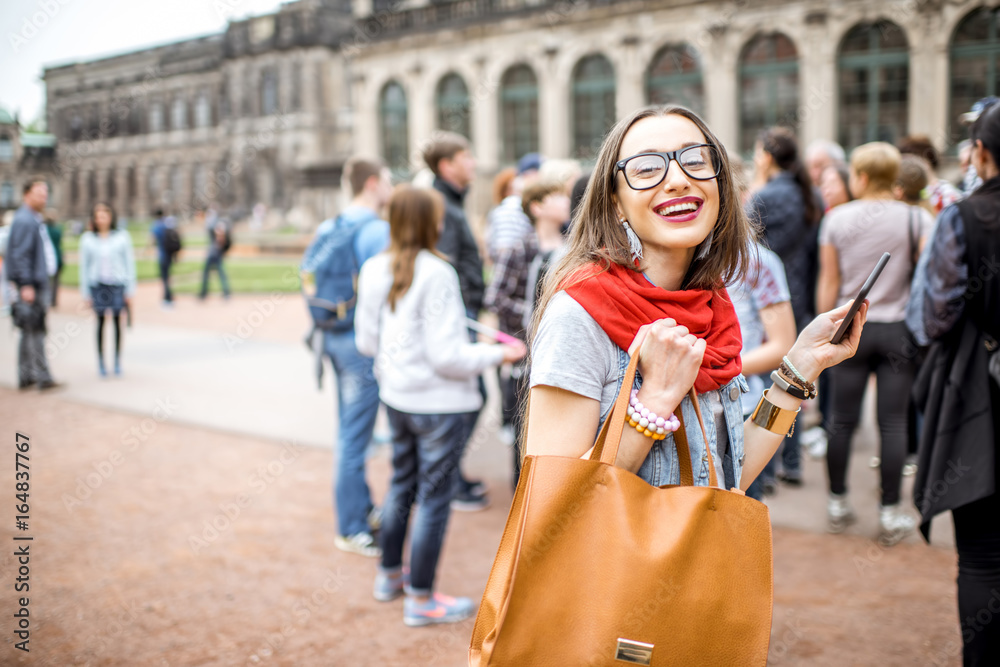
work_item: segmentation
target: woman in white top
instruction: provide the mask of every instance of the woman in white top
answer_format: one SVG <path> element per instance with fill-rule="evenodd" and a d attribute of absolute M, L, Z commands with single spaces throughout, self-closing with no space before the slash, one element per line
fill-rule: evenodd
<path fill-rule="evenodd" d="M 434 593 L 434 579 L 456 482 L 468 415 L 481 409 L 482 399 L 475 379 L 487 368 L 524 358 L 525 346 L 471 344 L 457 276 L 453 267 L 435 249 L 443 223 L 444 203 L 436 191 L 400 186 L 389 201 L 390 249 L 366 261 L 360 271 L 355 318 L 356 345 L 360 353 L 373 357 L 380 398 L 386 406 L 393 442 L 393 476 L 384 508 L 380 537 L 382 557 L 374 585 L 374 597 L 382 602 L 394 599 L 404 592 L 403 549 L 412 504 L 419 504 L 410 538 L 409 580 L 404 608 L 404 623 L 412 626 L 456 622 L 468 617 L 475 610 L 471 600 Z"/>
<path fill-rule="evenodd" d="M 81 237 L 79 248 L 79 284 L 85 304 L 92 305 L 97 317 L 97 341 L 99 373 L 103 378 L 107 376 L 103 352 L 103 336 L 105 316 L 110 314 L 115 330 L 115 347 L 114 372 L 116 376 L 121 376 L 121 311 L 130 306 L 136 283 L 136 269 L 130 235 L 125 230 L 117 229 L 117 218 L 111 205 L 106 203 L 96 203 L 92 210 L 88 230 Z"/>

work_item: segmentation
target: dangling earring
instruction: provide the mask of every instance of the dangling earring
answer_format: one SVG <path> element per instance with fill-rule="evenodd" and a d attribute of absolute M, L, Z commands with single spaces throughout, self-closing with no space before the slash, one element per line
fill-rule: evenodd
<path fill-rule="evenodd" d="M 708 254 L 711 248 L 714 235 L 714 228 L 704 241 L 699 246 L 695 259 L 698 260 L 704 259 Z"/>
<path fill-rule="evenodd" d="M 621 217 L 619 221 L 623 225 L 629 244 L 632 258 L 634 262 L 641 260 L 643 255 L 641 242 L 640 240 L 625 218 Z"/>

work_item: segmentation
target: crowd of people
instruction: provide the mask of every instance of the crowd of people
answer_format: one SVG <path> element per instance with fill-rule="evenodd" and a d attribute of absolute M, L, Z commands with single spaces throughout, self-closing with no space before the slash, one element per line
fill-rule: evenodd
<path fill-rule="evenodd" d="M 974 138 L 958 184 L 939 177 L 940 155 L 926 136 L 907 136 L 895 144 L 872 142 L 847 151 L 831 141 L 818 141 L 801 150 L 792 131 L 777 126 L 759 133 L 751 168 L 728 162 L 720 145 L 696 116 L 675 110 L 633 118 L 612 147 L 610 134 L 592 174 L 531 153 L 497 175 L 480 247 L 462 204 L 476 171 L 472 147 L 462 136 L 441 132 L 423 149 L 431 183 L 391 186 L 388 171 L 379 160 L 354 159 L 347 168 L 356 203 L 320 228 L 301 267 L 315 276 L 316 292 L 310 303 L 337 375 L 340 415 L 336 488 L 340 548 L 380 559 L 373 592 L 380 601 L 405 595 L 404 621 L 411 625 L 456 621 L 473 613 L 473 601 L 434 592 L 434 573 L 450 509 L 478 509 L 489 503 L 486 485 L 463 474 L 461 459 L 484 404 L 483 370 L 496 367 L 501 395 L 500 438 L 511 446 L 513 485 L 524 453 L 568 454 L 566 432 L 595 431 L 608 413 L 638 331 L 649 338 L 651 310 L 636 316 L 629 301 L 641 301 L 705 348 L 743 370 L 732 375 L 694 364 L 692 379 L 721 442 L 693 444 L 693 457 L 715 454 L 730 483 L 759 499 L 802 483 L 802 442 L 812 456 L 827 458 L 829 532 L 841 533 L 855 518 L 847 484 L 851 447 L 869 381 L 874 376 L 880 449 L 869 465 L 880 468 L 879 541 L 889 547 L 915 531 L 919 521 L 901 494 L 903 474 L 913 474 L 924 407 L 911 397 L 927 345 L 943 331 L 912 323 L 913 312 L 939 318 L 938 308 L 922 308 L 930 293 L 945 300 L 969 285 L 969 268 L 946 290 L 932 272 L 961 258 L 962 233 L 950 231 L 951 250 L 935 264 L 937 217 L 948 221 L 979 184 L 972 171 L 991 181 L 989 139 Z M 737 431 L 758 405 L 757 398 L 775 376 L 816 403 L 817 424 L 764 445 Z M 893 257 L 868 298 L 863 335 L 848 356 L 813 340 L 828 314 L 845 308 L 884 251 Z M 388 497 L 378 508 L 364 483 L 364 456 L 379 401 L 386 405 L 391 430 L 393 473 Z M 676 482 L 676 450 L 623 441 L 618 461 L 655 485 Z M 968 512 L 969 553 L 977 554 L 962 585 L 975 598 L 996 573 L 996 548 L 981 531 L 987 507 Z M 718 224 L 685 255 L 672 252 L 670 235 L 715 198 Z M 730 325 L 698 326 L 725 315 L 717 305 L 684 301 L 687 290 L 714 285 L 724 279 L 735 315 Z M 692 359 L 667 346 L 649 354 L 649 375 L 655 377 L 657 360 L 676 371 Z M 630 154 L 629 146 L 658 146 L 670 133 L 692 136 L 674 152 Z M 651 221 L 648 204 L 662 191 L 683 194 L 658 205 Z M 413 505 L 416 509 L 406 557 L 403 546 Z M 681 397 L 669 408 L 686 413 L 694 408 Z M 484 310 L 492 314 L 495 330 L 478 322 Z M 585 273 L 594 261 L 604 261 L 605 272 Z M 967 120 L 984 116 L 990 105 L 982 104 Z M 357 355 L 354 369 L 342 362 L 343 354 Z M 960 540 L 960 564 L 971 559 Z M 742 340 L 734 357 L 726 344 Z M 347 267 L 339 278 L 327 266 Z"/>
<path fill-rule="evenodd" d="M 493 204 L 478 239 L 463 204 L 477 171 L 472 146 L 462 135 L 440 131 L 423 147 L 429 182 L 393 185 L 390 171 L 379 159 L 353 157 L 344 168 L 351 204 L 319 226 L 301 262 L 303 285 L 314 327 L 310 340 L 320 365 L 329 358 L 336 383 L 338 426 L 333 493 L 338 549 L 378 559 L 372 594 L 382 602 L 404 596 L 403 620 L 413 626 L 460 621 L 475 612 L 475 602 L 435 591 L 436 571 L 451 510 L 483 510 L 491 501 L 486 482 L 466 476 L 462 462 L 487 398 L 483 372 L 495 368 L 501 393 L 500 438 L 511 447 L 511 479 L 515 488 L 524 454 L 587 455 L 578 445 L 595 435 L 611 409 L 630 355 L 638 354 L 641 377 L 631 396 L 645 421 L 621 440 L 618 463 L 653 485 L 677 484 L 677 450 L 669 445 L 674 412 L 691 424 L 698 409 L 709 426 L 706 442 L 688 433 L 698 484 L 706 484 L 709 455 L 725 474 L 725 483 L 759 500 L 803 483 L 802 450 L 827 461 L 827 530 L 840 534 L 856 519 L 847 483 L 852 441 L 872 375 L 875 380 L 879 451 L 869 464 L 880 469 L 879 542 L 891 547 L 944 510 L 953 510 L 959 559 L 959 600 L 967 665 L 1000 661 L 1000 622 L 983 623 L 979 614 L 1000 582 L 999 500 L 1000 328 L 996 262 L 1000 213 L 1000 103 L 986 98 L 965 115 L 971 137 L 961 149 L 961 181 L 940 178 L 941 156 L 927 136 L 864 144 L 849 151 L 827 140 L 800 147 L 792 130 L 774 126 L 759 133 L 750 166 L 727 152 L 698 115 L 679 107 L 642 109 L 617 124 L 607 135 L 591 174 L 577 164 L 529 154 L 494 178 Z M 59 262 L 42 218 L 48 190 L 41 180 L 30 182 L 9 231 L 1 236 L 4 294 L 22 336 L 19 351 L 19 387 L 56 387 L 44 357 L 45 315 Z M 97 316 L 98 372 L 106 376 L 104 324 L 110 318 L 115 331 L 113 373 L 121 375 L 122 313 L 127 316 L 137 280 L 131 240 L 108 203 L 97 203 L 79 244 L 80 290 Z M 381 405 L 391 430 L 392 476 L 386 498 L 377 503 L 366 481 L 365 460 Z M 169 277 L 181 245 L 176 219 L 158 210 L 152 229 L 167 308 L 174 302 Z M 844 342 L 834 346 L 828 338 L 883 251 L 893 255 Z M 210 270 L 217 270 L 225 297 L 230 291 L 222 260 L 231 243 L 227 221 L 206 220 L 209 243 L 199 298 L 206 298 Z M 814 397 L 818 421 L 810 430 L 793 427 L 801 403 Z M 916 517 L 900 490 L 906 474 L 915 474 Z M 960 483 L 952 479 L 959 454 L 974 467 Z M 765 410 L 787 428 L 776 430 L 756 418 Z M 485 311 L 497 327 L 479 322 Z"/>

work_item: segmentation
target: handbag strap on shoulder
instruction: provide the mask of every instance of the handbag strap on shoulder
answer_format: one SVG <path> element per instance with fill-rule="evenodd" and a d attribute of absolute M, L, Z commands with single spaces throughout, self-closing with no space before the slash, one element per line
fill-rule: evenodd
<path fill-rule="evenodd" d="M 611 414 L 605 421 L 591 454 L 590 460 L 599 461 L 614 466 L 623 433 L 627 408 L 636 373 L 639 355 L 635 354 L 631 358 L 623 378 L 622 384 Z M 675 411 L 681 426 L 674 434 L 673 439 L 677 449 L 680 468 L 680 482 L 682 486 L 694 486 L 690 450 L 686 435 L 682 409 Z M 696 391 L 692 385 L 689 392 L 707 450 L 711 447 L 707 435 Z M 713 457 L 709 455 L 709 485 L 715 487 L 719 485 Z"/>

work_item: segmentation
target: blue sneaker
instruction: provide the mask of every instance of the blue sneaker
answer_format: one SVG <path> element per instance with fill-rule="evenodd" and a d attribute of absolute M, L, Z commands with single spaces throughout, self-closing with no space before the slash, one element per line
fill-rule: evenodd
<path fill-rule="evenodd" d="M 475 612 L 475 606 L 471 599 L 463 597 L 453 597 L 434 592 L 426 601 L 420 602 L 414 597 L 409 594 L 404 601 L 404 624 L 413 627 L 458 622 L 468 618 Z"/>
<path fill-rule="evenodd" d="M 373 587 L 373 595 L 376 600 L 383 602 L 388 602 L 397 598 L 403 594 L 405 588 L 409 583 L 408 571 L 400 569 L 393 571 L 385 571 L 378 567 Z"/>

